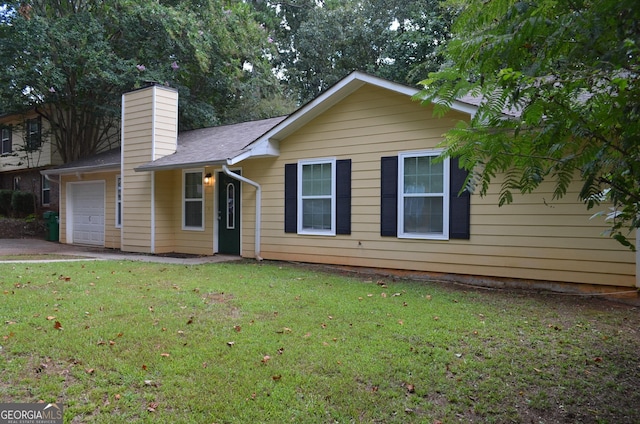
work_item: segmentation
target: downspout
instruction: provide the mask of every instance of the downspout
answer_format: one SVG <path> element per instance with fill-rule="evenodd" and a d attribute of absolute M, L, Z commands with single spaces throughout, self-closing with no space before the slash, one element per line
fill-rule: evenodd
<path fill-rule="evenodd" d="M 260 239 L 261 229 L 261 186 L 257 183 L 242 176 L 234 173 L 229 170 L 226 165 L 223 164 L 222 167 L 224 173 L 230 177 L 253 186 L 256 188 L 256 201 L 255 234 L 255 254 L 256 260 L 261 261 L 260 250 L 261 243 Z"/>
<path fill-rule="evenodd" d="M 52 178 L 50 175 L 46 174 L 44 174 L 45 179 L 50 182 L 52 182 L 58 184 L 60 183 L 60 179 L 59 178 L 57 179 Z"/>

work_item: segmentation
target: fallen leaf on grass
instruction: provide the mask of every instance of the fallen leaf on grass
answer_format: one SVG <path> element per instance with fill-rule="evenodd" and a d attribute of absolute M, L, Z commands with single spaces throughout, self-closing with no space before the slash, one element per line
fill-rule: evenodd
<path fill-rule="evenodd" d="M 144 370 L 147 370 L 147 368 L 146 364 L 143 364 L 141 368 Z"/>
<path fill-rule="evenodd" d="M 170 357 L 170 354 L 168 353 L 161 353 L 161 356 L 164 357 Z"/>
<path fill-rule="evenodd" d="M 60 322 L 59 321 L 55 321 L 54 325 L 54 329 L 61 330 L 62 330 L 62 326 Z"/>
<path fill-rule="evenodd" d="M 266 364 L 270 359 L 271 359 L 269 355 L 265 355 L 261 361 L 261 362 Z"/>
<path fill-rule="evenodd" d="M 230 347 L 234 346 L 235 344 L 235 342 L 233 341 L 229 341 L 228 343 L 227 341 L 227 345 Z"/>
<path fill-rule="evenodd" d="M 602 362 L 603 360 L 603 358 L 601 357 L 595 357 L 594 360 L 594 362 Z"/>
<path fill-rule="evenodd" d="M 46 319 L 49 320 L 53 320 L 57 317 L 53 316 L 47 316 Z"/>
<path fill-rule="evenodd" d="M 281 380 L 282 376 L 280 375 L 273 375 L 272 378 L 274 381 L 278 381 Z"/>
<path fill-rule="evenodd" d="M 234 328 L 235 331 L 237 332 L 241 332 L 241 326 L 239 325 L 235 325 Z"/>
<path fill-rule="evenodd" d="M 409 384 L 405 387 L 407 387 L 407 391 L 410 393 L 414 393 L 415 391 L 415 386 L 413 384 Z"/>
<path fill-rule="evenodd" d="M 121 395 L 119 394 L 115 394 L 114 398 L 116 401 L 121 399 Z"/>
<path fill-rule="evenodd" d="M 152 402 L 148 404 L 147 411 L 150 412 L 155 412 L 159 405 L 157 402 Z"/>
<path fill-rule="evenodd" d="M 87 369 L 84 371 L 88 374 L 90 374 L 90 375 L 95 373 L 95 369 L 91 368 Z"/>

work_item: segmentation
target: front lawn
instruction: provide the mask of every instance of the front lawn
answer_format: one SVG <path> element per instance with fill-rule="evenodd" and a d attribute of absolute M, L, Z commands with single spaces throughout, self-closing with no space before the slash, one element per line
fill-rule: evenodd
<path fill-rule="evenodd" d="M 66 423 L 120 423 L 143 422 L 186 423 L 377 423 L 437 422 L 640 423 L 640 313 L 636 308 L 583 297 L 476 289 L 455 285 L 324 271 L 318 267 L 249 262 L 184 266 L 129 262 L 73 262 L 44 264 L 0 264 L 0 402 L 62 402 Z"/>

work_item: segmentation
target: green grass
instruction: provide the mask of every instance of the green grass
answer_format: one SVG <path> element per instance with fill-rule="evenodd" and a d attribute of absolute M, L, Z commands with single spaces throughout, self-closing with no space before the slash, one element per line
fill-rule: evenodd
<path fill-rule="evenodd" d="M 0 402 L 62 401 L 66 423 L 117 423 L 144 422 L 199 423 L 271 423 L 294 422 L 326 423 L 487 422 L 594 422 L 625 423 L 640 422 L 639 314 L 636 308 L 596 300 L 564 296 L 473 289 L 447 284 L 325 271 L 318 267 L 248 262 L 191 266 L 101 261 L 40 264 L 0 264 Z"/>

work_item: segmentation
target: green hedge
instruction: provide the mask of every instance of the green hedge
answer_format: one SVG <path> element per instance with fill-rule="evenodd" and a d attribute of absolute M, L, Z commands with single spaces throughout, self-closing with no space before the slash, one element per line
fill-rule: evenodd
<path fill-rule="evenodd" d="M 12 195 L 11 202 L 11 206 L 13 213 L 16 217 L 24 217 L 35 212 L 34 208 L 35 200 L 33 193 L 21 191 L 14 191 Z"/>
<path fill-rule="evenodd" d="M 11 207 L 13 191 L 5 189 L 0 189 L 0 215 L 9 216 L 11 213 L 12 205 Z"/>

